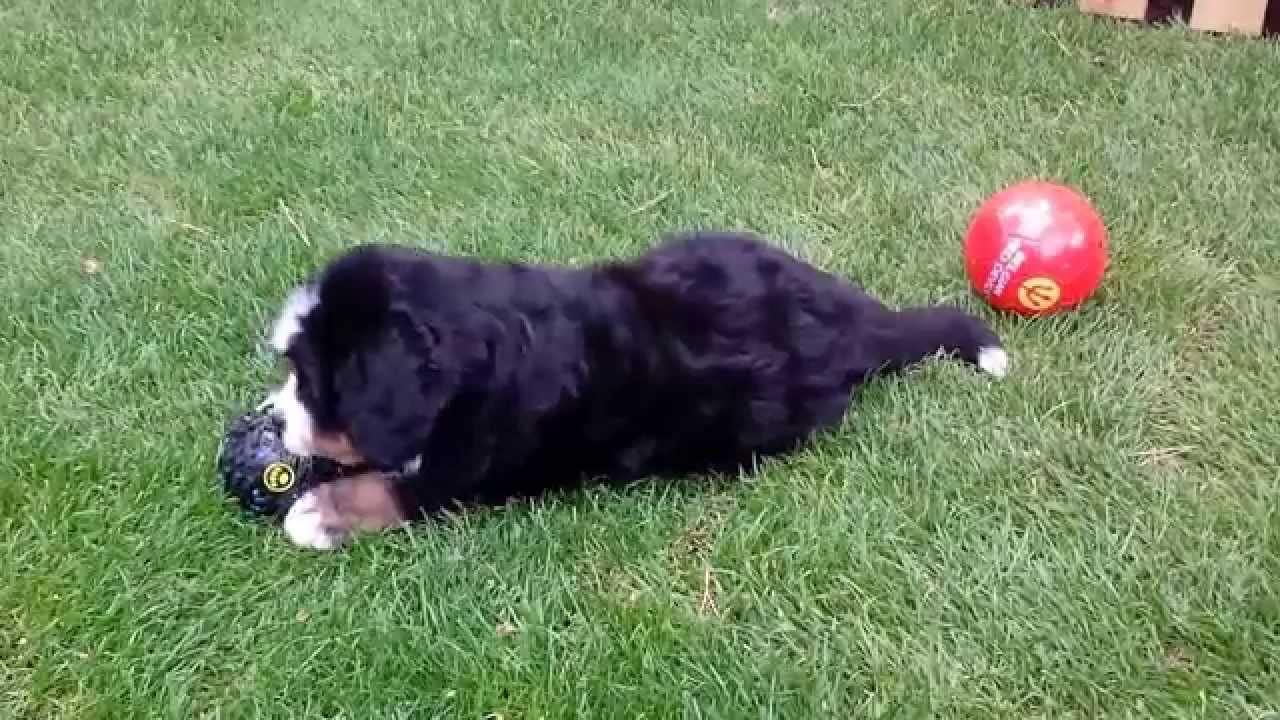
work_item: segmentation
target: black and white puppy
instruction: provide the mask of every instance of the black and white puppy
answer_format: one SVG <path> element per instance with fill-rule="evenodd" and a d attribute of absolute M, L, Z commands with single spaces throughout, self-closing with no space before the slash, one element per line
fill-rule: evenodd
<path fill-rule="evenodd" d="M 301 498 L 288 513 L 283 527 L 294 544 L 321 549 L 335 548 L 354 531 L 398 526 L 459 505 L 498 503 L 588 481 L 625 482 L 648 477 L 731 471 L 755 457 L 791 450 L 815 432 L 838 424 L 860 385 L 879 374 L 898 371 L 942 351 L 1000 377 L 1008 370 L 1009 357 L 988 325 L 957 308 L 938 306 L 893 311 L 848 281 L 817 269 L 747 233 L 697 232 L 673 236 L 640 257 L 579 269 L 477 261 L 400 247 L 362 246 L 341 255 L 289 297 L 272 330 L 272 344 L 289 362 L 288 378 L 268 401 L 284 422 L 284 441 L 289 451 L 387 470 L 321 486 Z"/>

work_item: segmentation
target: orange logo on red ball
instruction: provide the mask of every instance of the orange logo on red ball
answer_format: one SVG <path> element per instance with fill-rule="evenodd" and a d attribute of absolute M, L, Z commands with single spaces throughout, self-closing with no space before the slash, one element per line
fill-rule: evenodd
<path fill-rule="evenodd" d="M 1038 276 L 1027 279 L 1020 284 L 1017 290 L 1017 297 L 1020 304 L 1028 310 L 1038 312 L 1050 309 L 1058 302 L 1061 296 L 1061 289 L 1055 281 L 1046 277 Z"/>

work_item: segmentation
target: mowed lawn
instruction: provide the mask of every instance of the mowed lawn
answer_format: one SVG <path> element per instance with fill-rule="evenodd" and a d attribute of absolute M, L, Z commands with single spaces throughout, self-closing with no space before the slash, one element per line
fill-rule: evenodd
<path fill-rule="evenodd" d="M 0 718 L 387 718 L 1264 717 L 1280 708 L 1280 202 L 1280 52 L 1275 43 L 1116 24 L 1063 9 L 963 0 L 717 2 L 355 0 L 10 0 L 0 10 Z M 257 401 L 277 371 L 263 344 L 268 321 L 290 285 L 340 249 L 365 241 L 394 241 L 494 258 L 582 263 L 642 251 L 666 231 L 692 227 L 749 227 L 898 304 L 956 300 L 991 318 L 1014 354 L 1013 374 L 1003 384 L 945 362 L 869 388 L 842 428 L 738 478 L 568 494 L 362 541 L 336 555 L 293 550 L 271 525 L 245 518 L 224 502 L 211 468 L 224 421 Z M 1029 175 L 1069 182 L 1088 192 L 1109 224 L 1114 260 L 1102 290 L 1081 312 L 1033 321 L 995 314 L 969 295 L 958 250 L 968 216 L 986 194 Z"/>

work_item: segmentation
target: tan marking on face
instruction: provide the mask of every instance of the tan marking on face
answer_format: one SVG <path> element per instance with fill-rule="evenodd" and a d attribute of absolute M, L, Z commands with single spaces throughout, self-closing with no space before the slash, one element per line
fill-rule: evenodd
<path fill-rule="evenodd" d="M 312 454 L 327 458 L 344 465 L 352 466 L 361 464 L 366 460 L 353 446 L 348 435 L 344 433 L 321 433 L 317 432 L 312 435 L 310 446 Z"/>

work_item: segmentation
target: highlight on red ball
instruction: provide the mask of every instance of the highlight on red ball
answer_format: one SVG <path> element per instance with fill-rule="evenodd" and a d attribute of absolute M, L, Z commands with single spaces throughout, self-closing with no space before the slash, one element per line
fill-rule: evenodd
<path fill-rule="evenodd" d="M 995 308 L 1028 316 L 1047 315 L 1075 307 L 1092 295 L 1101 282 L 1108 263 L 1108 239 L 1104 225 L 1098 213 L 1081 193 L 1065 185 L 1039 180 L 1027 180 L 1012 185 L 994 194 L 981 204 L 972 217 L 965 237 L 964 250 L 966 273 L 974 290 Z"/>

